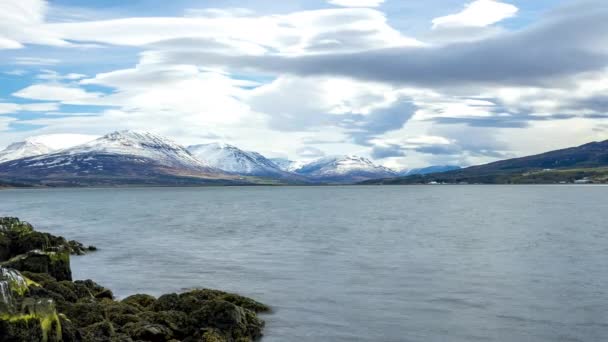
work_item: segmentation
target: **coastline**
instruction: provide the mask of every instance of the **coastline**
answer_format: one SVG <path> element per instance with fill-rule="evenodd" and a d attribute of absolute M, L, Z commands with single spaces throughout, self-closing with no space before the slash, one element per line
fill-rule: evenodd
<path fill-rule="evenodd" d="M 157 298 L 143 294 L 135 294 L 119 301 L 114 298 L 112 291 L 90 280 L 72 280 L 69 255 L 81 255 L 96 251 L 96 247 L 86 247 L 76 241 L 69 241 L 62 237 L 36 231 L 27 223 L 14 218 L 0 218 L 0 333 L 5 341 L 81 341 L 85 342 L 104 341 L 120 342 L 139 341 L 182 341 L 186 342 L 201 341 L 215 342 L 232 341 L 254 341 L 262 336 L 264 321 L 258 317 L 258 313 L 268 312 L 271 308 L 252 299 L 217 290 L 197 289 L 188 292 L 166 294 Z"/>

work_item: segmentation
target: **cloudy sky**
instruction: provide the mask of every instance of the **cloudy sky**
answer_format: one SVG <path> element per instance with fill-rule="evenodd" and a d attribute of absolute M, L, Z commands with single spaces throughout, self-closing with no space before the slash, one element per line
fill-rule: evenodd
<path fill-rule="evenodd" d="M 273 157 L 309 159 L 324 155 L 358 154 L 394 168 L 442 164 L 468 165 L 560 148 L 608 138 L 608 1 L 602 0 L 326 0 L 249 0 L 135 0 L 0 0 L 0 147 L 33 135 L 56 133 L 102 134 L 121 129 L 145 130 L 166 135 L 183 144 L 223 141 Z"/>

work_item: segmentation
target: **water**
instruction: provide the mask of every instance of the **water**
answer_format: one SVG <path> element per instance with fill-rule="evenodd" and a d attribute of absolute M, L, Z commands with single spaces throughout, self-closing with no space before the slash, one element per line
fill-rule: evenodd
<path fill-rule="evenodd" d="M 140 291 L 156 295 L 196 287 L 220 288 L 253 297 L 275 308 L 267 317 L 266 341 L 608 341 L 608 186 L 410 186 L 406 187 L 291 187 L 14 190 L 0 191 L 0 215 L 18 216 L 45 230 L 99 246 L 100 252 L 71 259 L 76 278 L 91 278 L 111 288 L 120 298 Z"/>

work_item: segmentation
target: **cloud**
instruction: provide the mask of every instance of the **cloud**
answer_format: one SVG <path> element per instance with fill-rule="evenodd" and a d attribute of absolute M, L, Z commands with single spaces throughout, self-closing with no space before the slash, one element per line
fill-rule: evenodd
<path fill-rule="evenodd" d="M 347 7 L 377 7 L 379 6 L 385 2 L 385 0 L 330 0 L 327 2 L 333 5 Z"/>
<path fill-rule="evenodd" d="M 103 105 L 104 103 L 102 100 L 103 94 L 96 92 L 88 92 L 82 88 L 60 84 L 35 84 L 13 93 L 13 96 L 26 99 L 48 101 L 57 101 L 64 104 L 81 105 L 92 105 L 96 104 Z"/>
<path fill-rule="evenodd" d="M 347 53 L 338 52 L 327 54 L 288 57 L 276 55 L 252 56 L 229 56 L 201 53 L 194 51 L 158 51 L 149 53 L 159 61 L 166 63 L 182 63 L 204 65 L 219 65 L 237 70 L 255 70 L 274 73 L 286 73 L 304 76 L 338 76 L 358 78 L 362 80 L 423 87 L 465 87 L 471 85 L 548 85 L 567 77 L 604 68 L 608 65 L 608 20 L 608 6 L 602 5 L 593 11 L 576 11 L 570 16 L 549 16 L 538 24 L 516 32 L 503 34 L 485 40 L 430 47 L 408 47 L 377 49 Z"/>
<path fill-rule="evenodd" d="M 355 120 L 370 114 L 375 110 L 387 106 L 396 100 L 397 95 L 392 87 L 368 82 L 361 82 L 345 78 L 321 78 L 313 77 L 305 78 L 286 76 L 277 79 L 250 92 L 244 100 L 251 106 L 252 110 L 268 115 L 269 124 L 273 129 L 293 131 L 306 131 L 327 125 L 340 126 L 348 120 Z"/>
<path fill-rule="evenodd" d="M 381 108 L 373 111 L 367 115 L 357 114 L 346 115 L 340 118 L 339 124 L 346 129 L 347 134 L 351 136 L 356 144 L 365 146 L 369 146 L 371 140 L 378 136 L 388 132 L 401 129 L 408 120 L 412 117 L 416 110 L 416 106 L 408 100 L 401 100 L 390 104 L 385 108 Z"/>
<path fill-rule="evenodd" d="M 10 117 L 0 117 L 0 131 L 8 131 L 10 128 L 10 124 L 16 121 L 17 121 L 17 119 Z"/>
<path fill-rule="evenodd" d="M 298 148 L 297 152 L 298 156 L 307 159 L 319 158 L 325 156 L 325 153 L 321 150 L 317 148 L 309 146 L 306 147 Z"/>
<path fill-rule="evenodd" d="M 37 142 L 41 143 L 54 149 L 62 149 L 69 148 L 75 146 L 97 139 L 99 136 L 95 135 L 79 134 L 48 134 L 44 135 L 35 136 L 29 139 L 30 141 Z"/>
<path fill-rule="evenodd" d="M 41 70 L 41 73 L 36 76 L 37 79 L 49 81 L 53 81 L 72 80 L 72 81 L 81 79 L 86 77 L 86 75 L 77 73 L 69 73 L 64 75 L 52 70 Z"/>
<path fill-rule="evenodd" d="M 466 5 L 464 10 L 458 13 L 433 19 L 433 29 L 468 27 L 483 27 L 491 25 L 511 17 L 515 16 L 518 11 L 518 7 L 509 4 L 493 0 L 476 0 Z"/>
<path fill-rule="evenodd" d="M 383 159 L 397 157 L 402 157 L 406 156 L 406 153 L 401 146 L 394 144 L 390 144 L 386 146 L 373 146 L 371 154 L 372 158 L 377 159 Z"/>
<path fill-rule="evenodd" d="M 0 114 L 11 114 L 21 112 L 41 112 L 54 111 L 59 110 L 59 103 L 33 103 L 27 104 L 5 103 L 0 103 Z"/>
<path fill-rule="evenodd" d="M 334 51 L 358 51 L 374 48 L 394 46 L 420 46 L 420 41 L 404 36 L 388 24 L 384 13 L 370 8 L 340 8 L 332 9 L 301 11 L 281 15 L 263 16 L 225 16 L 130 18 L 82 22 L 47 24 L 48 29 L 71 41 L 133 46 L 142 46 L 155 45 L 171 50 L 171 45 L 181 41 L 181 46 L 201 52 L 217 51 L 218 44 L 224 48 L 233 47 L 233 53 L 247 54 L 251 52 L 270 51 L 277 53 L 293 55 Z M 196 44 L 204 41 L 211 42 L 211 50 L 207 49 L 206 44 Z"/>
<path fill-rule="evenodd" d="M 38 44 L 58 46 L 66 46 L 70 44 L 60 38 L 58 34 L 45 28 L 45 17 L 48 7 L 47 1 L 41 0 L 3 0 L 0 3 L 0 49 L 13 49 L 22 48 L 24 44 Z"/>

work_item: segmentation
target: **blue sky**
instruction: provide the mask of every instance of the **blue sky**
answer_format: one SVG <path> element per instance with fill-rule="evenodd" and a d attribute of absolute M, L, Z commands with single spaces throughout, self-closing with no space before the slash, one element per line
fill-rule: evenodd
<path fill-rule="evenodd" d="M 0 147 L 31 136 L 70 133 L 98 135 L 121 129 L 147 130 L 168 136 L 183 144 L 223 141 L 273 157 L 310 158 L 311 149 L 319 155 L 358 154 L 397 169 L 435 164 L 475 164 L 608 138 L 605 121 L 608 84 L 608 4 L 598 0 L 501 0 L 431 0 L 423 1 L 383 0 L 271 1 L 236 1 L 140 0 L 136 1 L 32 0 L 4 0 L 0 7 Z"/>

